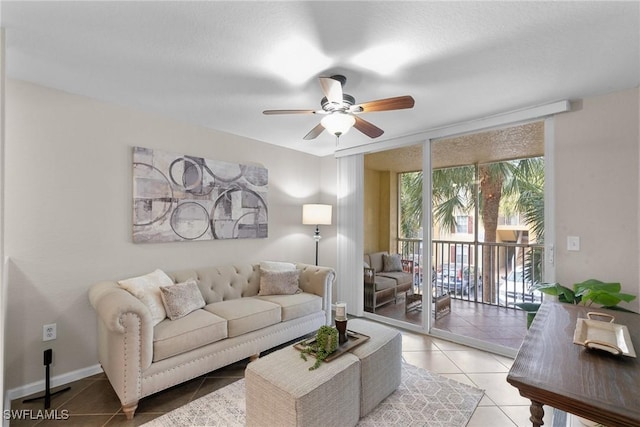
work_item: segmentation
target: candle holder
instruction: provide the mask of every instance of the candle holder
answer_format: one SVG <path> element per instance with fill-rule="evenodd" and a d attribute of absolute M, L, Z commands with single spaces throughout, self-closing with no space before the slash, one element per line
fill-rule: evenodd
<path fill-rule="evenodd" d="M 348 341 L 348 337 L 346 333 L 347 329 L 347 319 L 345 318 L 342 320 L 336 318 L 335 323 L 336 325 L 336 329 L 338 330 L 338 340 L 339 344 L 342 344 Z"/>

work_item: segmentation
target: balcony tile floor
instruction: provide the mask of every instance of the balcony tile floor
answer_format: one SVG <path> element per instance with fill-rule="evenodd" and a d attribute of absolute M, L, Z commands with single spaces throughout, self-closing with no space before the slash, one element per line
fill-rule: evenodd
<path fill-rule="evenodd" d="M 435 328 L 451 332 L 460 335 L 474 338 L 515 349 L 519 348 L 527 331 L 526 324 L 526 313 L 520 310 L 494 306 L 452 298 L 451 303 L 451 312 L 438 319 L 434 323 Z M 416 310 L 405 313 L 404 296 L 400 296 L 395 304 L 393 302 L 378 308 L 375 314 L 416 324 L 422 324 L 422 311 Z"/>
<path fill-rule="evenodd" d="M 407 362 L 458 381 L 484 389 L 485 395 L 471 418 L 468 427 L 500 427 L 529 426 L 529 401 L 519 396 L 517 390 L 506 382 L 506 375 L 512 363 L 511 359 L 432 337 L 401 330 L 403 338 L 403 358 Z M 67 420 L 10 421 L 10 426 L 111 426 L 137 426 L 172 410 L 243 377 L 246 360 L 195 379 L 142 400 L 133 421 L 127 421 L 119 408 L 118 400 L 105 376 L 101 374 L 71 383 L 71 390 L 56 396 L 52 399 L 52 409 L 67 409 L 71 417 Z M 12 410 L 27 409 L 37 411 L 43 408 L 42 401 L 23 404 L 21 398 L 12 402 Z M 552 412 L 549 407 L 545 416 L 545 425 L 552 425 Z"/>

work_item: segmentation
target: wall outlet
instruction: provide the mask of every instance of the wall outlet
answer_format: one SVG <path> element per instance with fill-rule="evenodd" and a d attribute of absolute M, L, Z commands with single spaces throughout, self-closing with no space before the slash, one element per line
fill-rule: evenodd
<path fill-rule="evenodd" d="M 57 326 L 54 322 L 53 324 L 49 324 L 43 325 L 43 341 L 46 341 L 55 340 L 57 336 Z"/>

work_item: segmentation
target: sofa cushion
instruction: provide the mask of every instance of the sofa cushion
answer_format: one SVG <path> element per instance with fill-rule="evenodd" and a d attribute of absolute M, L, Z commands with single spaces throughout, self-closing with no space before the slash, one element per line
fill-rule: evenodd
<path fill-rule="evenodd" d="M 190 313 L 195 310 L 205 306 L 205 302 L 199 289 L 197 283 L 194 279 L 190 279 L 185 282 L 160 288 L 162 300 L 167 314 L 170 320 L 176 320 Z"/>
<path fill-rule="evenodd" d="M 165 273 L 162 270 L 158 269 L 145 275 L 118 281 L 118 284 L 137 298 L 147 306 L 151 314 L 153 320 L 154 326 L 166 318 L 166 312 L 161 298 L 160 287 L 173 285 L 174 281 Z"/>
<path fill-rule="evenodd" d="M 395 279 L 379 275 L 375 275 L 375 290 L 377 291 L 394 288 L 398 285 Z"/>
<path fill-rule="evenodd" d="M 234 337 L 281 322 L 281 307 L 274 303 L 251 297 L 237 299 L 229 300 L 208 304 L 204 309 L 218 316 L 227 320 L 228 337 Z"/>
<path fill-rule="evenodd" d="M 399 254 L 383 254 L 383 272 L 399 272 L 403 271 L 402 265 L 402 261 Z"/>
<path fill-rule="evenodd" d="M 166 319 L 154 327 L 153 361 L 156 362 L 223 339 L 227 338 L 227 324 L 226 320 L 202 309 L 198 309 L 177 320 Z"/>
<path fill-rule="evenodd" d="M 261 270 L 260 285 L 259 296 L 269 295 L 291 295 L 301 292 L 299 285 L 300 270 L 295 269 L 291 271 L 277 271 Z"/>
<path fill-rule="evenodd" d="M 322 310 L 322 298 L 316 295 L 302 292 L 294 295 L 275 295 L 254 297 L 277 304 L 282 307 L 282 321 L 286 321 L 304 316 Z"/>
<path fill-rule="evenodd" d="M 374 269 L 376 272 L 380 272 L 384 270 L 383 258 L 383 254 L 384 255 L 389 253 L 385 251 L 381 252 L 370 253 L 369 258 L 370 262 L 369 263 L 370 267 Z"/>
<path fill-rule="evenodd" d="M 395 280 L 397 285 L 397 286 L 408 285 L 412 284 L 413 277 L 411 273 L 403 272 L 383 272 L 376 275 L 376 279 L 379 277 L 383 277 Z"/>

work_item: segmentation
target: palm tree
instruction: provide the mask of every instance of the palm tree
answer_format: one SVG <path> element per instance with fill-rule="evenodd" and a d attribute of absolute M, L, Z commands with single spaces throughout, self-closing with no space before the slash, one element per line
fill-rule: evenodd
<path fill-rule="evenodd" d="M 434 170 L 432 176 L 433 220 L 444 230 L 454 230 L 457 225 L 456 214 L 474 212 L 476 203 L 484 226 L 484 243 L 496 243 L 499 212 L 502 199 L 513 200 L 512 209 L 516 212 L 521 212 L 539 241 L 543 240 L 544 226 L 544 199 L 543 195 L 544 177 L 544 158 L 532 158 L 473 166 L 472 165 Z M 415 224 L 420 224 L 422 216 L 422 171 L 402 175 L 401 207 L 402 230 L 408 238 L 410 231 L 415 229 Z M 496 279 L 492 273 L 491 255 L 484 253 L 482 262 L 483 282 L 483 301 L 490 301 L 496 294 Z"/>
<path fill-rule="evenodd" d="M 531 233 L 535 236 L 538 243 L 543 245 L 545 228 L 544 219 L 544 162 L 540 161 L 528 165 L 536 169 L 530 171 L 526 171 L 525 175 L 517 180 L 519 184 L 518 195 L 515 207 L 517 211 L 523 213 L 524 220 L 529 225 Z M 537 283 L 541 281 L 543 276 L 543 257 L 540 249 L 536 248 L 527 253 L 524 272 L 526 280 L 532 283 Z M 520 173 L 520 169 L 515 172 Z"/>
<path fill-rule="evenodd" d="M 410 173 L 402 173 L 401 178 L 400 207 L 401 207 L 401 229 L 402 237 L 407 238 L 417 238 L 421 237 L 419 233 L 422 226 L 422 172 L 412 172 Z"/>

